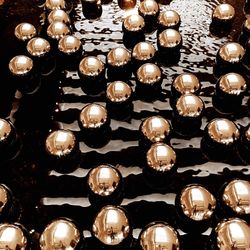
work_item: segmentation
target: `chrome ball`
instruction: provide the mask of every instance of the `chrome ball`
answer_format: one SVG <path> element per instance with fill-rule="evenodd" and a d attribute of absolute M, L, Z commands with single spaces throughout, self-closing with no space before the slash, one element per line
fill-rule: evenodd
<path fill-rule="evenodd" d="M 132 52 L 132 56 L 135 60 L 142 61 L 147 61 L 151 59 L 155 56 L 156 52 L 156 50 L 154 46 L 151 43 L 147 42 L 138 42 L 134 47 Z"/>
<path fill-rule="evenodd" d="M 158 23 L 162 28 L 169 29 L 167 28 L 178 29 L 180 25 L 180 23 L 181 21 L 180 16 L 176 11 L 172 10 L 165 10 L 167 11 L 160 12 L 158 19 Z"/>
<path fill-rule="evenodd" d="M 150 140 L 153 143 L 160 142 L 164 142 L 169 135 L 171 130 L 171 129 L 170 125 L 168 121 L 162 117 L 158 116 L 153 116 L 144 120 L 141 125 L 140 129 L 146 139 Z"/>
<path fill-rule="evenodd" d="M 173 49 L 178 48 L 180 47 L 182 43 L 182 39 L 181 35 L 177 30 L 173 29 L 166 29 L 160 33 L 158 39 L 158 43 L 160 47 L 169 49 Z"/>
<path fill-rule="evenodd" d="M 219 53 L 220 58 L 226 62 L 234 64 L 234 63 L 238 63 L 242 61 L 243 56 L 245 55 L 245 51 L 243 47 L 239 44 L 235 42 L 230 42 L 224 45 L 220 48 L 218 53 Z"/>
<path fill-rule="evenodd" d="M 49 24 L 53 23 L 54 22 L 62 22 L 66 24 L 67 25 L 69 25 L 71 21 L 70 20 L 69 16 L 64 10 L 60 9 L 56 9 L 52 11 L 51 11 L 48 16 L 48 20 Z"/>
<path fill-rule="evenodd" d="M 142 30 L 145 26 L 145 22 L 143 17 L 137 14 L 133 14 L 126 17 L 123 22 L 123 26 L 126 31 L 132 32 L 136 32 Z"/>
<path fill-rule="evenodd" d="M 107 63 L 112 66 L 117 67 L 121 67 L 128 64 L 131 60 L 131 56 L 130 52 L 127 49 L 120 47 L 116 48 L 114 48 L 110 50 L 107 56 Z"/>
<path fill-rule="evenodd" d="M 46 40 L 42 38 L 38 37 L 32 39 L 27 43 L 27 47 L 26 47 L 29 54 L 34 57 L 42 57 L 50 52 L 51 48 L 50 43 Z"/>
<path fill-rule="evenodd" d="M 81 239 L 81 234 L 79 230 L 76 226 L 71 220 L 63 218 L 59 218 L 59 219 L 54 220 L 48 224 L 42 233 L 40 237 L 39 242 L 41 250 L 63 249 L 72 250 L 76 249 L 76 247 L 80 245 L 79 244 Z"/>
<path fill-rule="evenodd" d="M 138 81 L 143 84 L 148 85 L 153 85 L 161 80 L 162 76 L 161 70 L 157 65 L 150 63 L 145 63 L 138 69 L 136 74 L 137 76 Z"/>
<path fill-rule="evenodd" d="M 46 0 L 45 5 L 46 9 L 50 11 L 53 10 L 62 9 L 66 9 L 66 5 L 65 0 Z"/>
<path fill-rule="evenodd" d="M 215 198 L 208 190 L 201 186 L 196 184 L 191 184 L 186 187 L 181 191 L 180 200 L 180 205 L 182 209 L 183 214 L 189 218 L 195 221 L 200 221 L 210 219 L 212 216 L 216 207 L 216 200 Z"/>
<path fill-rule="evenodd" d="M 9 63 L 9 69 L 12 74 L 18 76 L 24 76 L 28 74 L 33 68 L 33 60 L 30 58 L 24 55 L 18 55 L 11 59 Z"/>
<path fill-rule="evenodd" d="M 162 172 L 166 172 L 170 170 L 175 166 L 176 162 L 176 154 L 172 147 L 169 146 L 163 143 L 154 143 L 147 152 L 146 157 L 147 161 L 147 165 L 152 169 L 156 171 Z"/>
<path fill-rule="evenodd" d="M 65 23 L 56 21 L 50 24 L 47 29 L 47 34 L 50 38 L 55 40 L 59 40 L 63 37 L 69 34 L 70 34 L 70 30 L 66 24 Z"/>
<path fill-rule="evenodd" d="M 138 9 L 139 13 L 144 17 L 149 16 L 157 16 L 159 13 L 159 7 L 158 3 L 154 0 L 145 0 L 141 2 L 140 3 Z"/>
<path fill-rule="evenodd" d="M 234 19 L 235 15 L 235 10 L 233 6 L 229 4 L 223 3 L 224 4 L 219 4 L 214 10 L 212 14 L 212 18 L 218 21 L 226 22 L 231 20 Z"/>
<path fill-rule="evenodd" d="M 0 143 L 6 141 L 9 137 L 12 131 L 12 127 L 10 123 L 7 120 L 3 119 L 0 118 Z"/>
<path fill-rule="evenodd" d="M 105 69 L 104 64 L 101 60 L 96 57 L 92 56 L 89 56 L 82 59 L 79 65 L 79 70 L 81 75 L 91 77 L 95 77 L 101 74 L 104 70 Z"/>
<path fill-rule="evenodd" d="M 17 38 L 22 41 L 27 41 L 36 36 L 37 34 L 36 28 L 33 25 L 29 23 L 20 23 L 20 24 L 16 26 L 14 33 Z"/>
<path fill-rule="evenodd" d="M 94 221 L 92 228 L 93 236 L 96 238 L 105 245 L 112 246 L 118 245 L 120 244 L 128 237 L 132 230 L 129 224 L 129 222 L 128 218 L 126 214 L 121 208 L 113 206 L 104 206 L 97 215 Z"/>
<path fill-rule="evenodd" d="M 132 93 L 132 88 L 126 83 L 122 81 L 115 81 L 108 84 L 106 92 L 106 96 L 110 102 L 111 101 L 113 103 L 121 103 L 125 102 L 131 97 Z"/>
<path fill-rule="evenodd" d="M 81 47 L 81 40 L 76 37 L 71 35 L 67 35 L 63 37 L 62 37 L 59 42 L 58 45 L 58 49 L 65 54 L 71 55 L 72 54 L 76 53 Z"/>

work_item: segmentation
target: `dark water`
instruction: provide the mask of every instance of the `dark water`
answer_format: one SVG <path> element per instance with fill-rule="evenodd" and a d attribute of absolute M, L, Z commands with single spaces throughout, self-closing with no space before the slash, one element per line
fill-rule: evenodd
<path fill-rule="evenodd" d="M 21 222 L 37 236 L 49 221 L 60 216 L 66 216 L 76 220 L 88 236 L 96 211 L 88 202 L 86 184 L 86 174 L 90 168 L 99 164 L 108 163 L 115 165 L 120 169 L 124 178 L 124 200 L 122 205 L 129 213 L 136 236 L 147 223 L 158 220 L 166 220 L 178 230 L 179 226 L 176 220 L 174 201 L 175 196 L 187 183 L 200 183 L 208 187 L 215 196 L 225 182 L 236 177 L 250 179 L 249 166 L 240 159 L 236 153 L 223 162 L 213 162 L 204 157 L 200 149 L 200 142 L 205 125 L 212 119 L 221 116 L 212 108 L 211 100 L 216 80 L 213 74 L 213 68 L 216 54 L 220 46 L 227 41 L 237 41 L 244 18 L 244 1 L 230 1 L 236 9 L 237 16 L 231 32 L 227 37 L 219 38 L 212 35 L 209 31 L 212 9 L 220 2 L 200 0 L 175 0 L 168 6 L 161 5 L 161 10 L 172 8 L 178 11 L 181 16 L 182 21 L 180 29 L 183 39 L 183 46 L 179 63 L 170 67 L 162 66 L 164 76 L 162 92 L 156 101 L 152 102 L 141 101 L 135 93 L 133 111 L 130 118 L 126 121 L 111 120 L 112 133 L 110 142 L 101 149 L 93 149 L 80 142 L 80 146 L 82 153 L 81 163 L 78 169 L 71 174 L 63 175 L 47 170 L 54 167 L 44 164 L 43 145 L 44 140 L 49 131 L 56 128 L 72 129 L 80 139 L 80 130 L 77 122 L 80 110 L 85 104 L 95 102 L 105 105 L 105 99 L 103 94 L 93 97 L 88 96 L 79 88 L 80 81 L 76 72 L 58 71 L 48 77 L 44 77 L 42 87 L 37 94 L 14 100 L 18 108 L 13 115 L 13 120 L 23 139 L 23 150 L 17 159 L 9 163 L 3 164 L 3 172 L 1 176 L 1 181 L 9 185 L 20 202 L 23 208 Z M 206 104 L 206 108 L 201 129 L 194 138 L 182 138 L 174 133 L 170 143 L 175 148 L 178 159 L 178 172 L 161 192 L 148 186 L 143 177 L 142 172 L 145 156 L 138 144 L 139 135 L 138 130 L 141 121 L 151 115 L 159 114 L 171 121 L 172 111 L 169 103 L 170 85 L 175 76 L 184 72 L 191 72 L 197 75 L 202 84 L 201 97 Z M 77 5 L 76 12 L 73 18 L 75 27 L 75 35 L 83 41 L 84 55 L 97 55 L 103 60 L 110 49 L 122 45 L 121 21 L 123 16 L 129 13 L 120 9 L 116 2 L 103 6 L 103 16 L 98 20 L 92 21 L 84 19 L 81 9 L 81 5 Z M 183 249 L 205 249 L 206 243 L 209 239 L 209 231 L 204 235 L 182 235 Z M 245 97 L 242 109 L 234 116 L 229 117 L 241 127 L 246 126 L 250 120 Z M 156 47 L 156 32 L 146 35 L 146 40 L 151 41 Z M 221 219 L 221 214 L 216 214 L 213 226 Z M 91 250 L 91 238 L 88 238 L 89 248 Z M 134 88 L 134 76 L 131 80 Z"/>

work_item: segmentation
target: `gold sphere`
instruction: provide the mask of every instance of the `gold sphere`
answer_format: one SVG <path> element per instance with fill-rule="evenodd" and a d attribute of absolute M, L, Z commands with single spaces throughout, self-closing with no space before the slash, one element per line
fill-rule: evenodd
<path fill-rule="evenodd" d="M 248 17 L 245 21 L 243 25 L 244 29 L 248 31 L 249 33 L 250 31 L 250 17 Z"/>
<path fill-rule="evenodd" d="M 114 48 L 110 50 L 107 56 L 107 60 L 108 64 L 113 65 L 111 66 L 119 67 L 123 66 L 127 64 L 131 61 L 131 56 L 130 52 L 127 49 L 120 47 L 116 48 Z"/>
<path fill-rule="evenodd" d="M 131 227 L 130 227 L 128 219 L 125 213 L 121 208 L 113 206 L 104 206 L 97 215 L 95 219 L 92 227 L 93 235 L 100 241 L 104 244 L 107 245 L 112 246 L 117 245 L 123 242 L 129 235 L 131 231 Z"/>
<path fill-rule="evenodd" d="M 181 45 L 182 41 L 182 39 L 181 35 L 177 30 L 173 29 L 166 29 L 160 33 L 158 38 L 159 44 L 161 47 L 168 48 L 175 48 L 180 45 Z"/>
<path fill-rule="evenodd" d="M 193 117 L 193 118 L 201 116 L 202 113 L 204 109 L 204 103 L 201 98 L 195 95 L 191 94 L 183 94 L 185 95 L 181 95 L 176 104 L 176 109 L 179 115 L 185 117 Z"/>
<path fill-rule="evenodd" d="M 245 132 L 245 137 L 249 142 L 250 140 L 250 125 L 247 130 Z"/>
<path fill-rule="evenodd" d="M 7 250 L 26 250 L 28 246 L 28 240 L 22 228 L 17 224 L 2 223 L 1 225 L 0 223 L 0 249 Z"/>
<path fill-rule="evenodd" d="M 6 186 L 2 184 L 0 184 L 0 214 L 7 205 L 10 201 L 9 192 Z"/>
<path fill-rule="evenodd" d="M 213 214 L 216 207 L 216 200 L 215 198 L 208 190 L 201 186 L 195 184 L 191 184 L 184 188 L 181 192 L 180 199 L 180 203 L 183 213 L 189 218 L 196 221 L 200 221 L 210 219 Z"/>
<path fill-rule="evenodd" d="M 236 63 L 240 62 L 245 54 L 245 50 L 244 49 L 239 43 L 234 42 L 230 42 L 222 46 L 219 50 L 219 56 L 225 61 L 231 63 Z"/>
<path fill-rule="evenodd" d="M 134 32 L 142 30 L 145 26 L 145 22 L 143 17 L 137 14 L 134 14 L 127 16 L 124 20 L 123 24 L 124 28 L 128 31 Z"/>
<path fill-rule="evenodd" d="M 67 35 L 63 37 L 62 37 L 59 42 L 58 47 L 59 50 L 64 53 L 69 55 L 74 53 L 78 51 L 80 49 L 81 45 L 81 40 L 76 37 L 71 35 Z"/>
<path fill-rule="evenodd" d="M 150 148 L 147 153 L 147 163 L 150 168 L 157 171 L 161 172 L 165 172 L 171 170 L 174 166 L 176 162 L 176 154 L 174 150 L 169 146 L 163 143 L 154 143 Z"/>
<path fill-rule="evenodd" d="M 26 41 L 29 40 L 37 35 L 37 33 L 36 29 L 32 24 L 28 23 L 20 23 L 20 24 L 16 26 L 14 33 L 17 38 L 22 41 Z"/>
<path fill-rule="evenodd" d="M 219 80 L 219 88 L 224 92 L 231 95 L 239 95 L 246 91 L 247 87 L 247 85 L 245 79 L 240 75 L 236 73 L 229 73 L 227 74 L 222 76 Z"/>
<path fill-rule="evenodd" d="M 48 20 L 49 24 L 53 23 L 54 22 L 62 22 L 66 24 L 67 25 L 71 24 L 70 23 L 70 19 L 69 16 L 64 10 L 60 9 L 56 9 L 52 11 L 51 11 L 48 16 Z"/>
<path fill-rule="evenodd" d="M 208 133 L 211 139 L 221 144 L 229 145 L 233 143 L 239 139 L 240 135 L 239 129 L 237 127 L 234 122 L 231 121 L 227 119 L 221 118 L 217 118 L 213 120 L 207 125 Z"/>
<path fill-rule="evenodd" d="M 4 142 L 9 136 L 12 130 L 12 128 L 10 124 L 7 120 L 3 119 L 0 118 L 0 142 Z"/>
<path fill-rule="evenodd" d="M 73 132 L 66 130 L 57 130 L 52 132 L 51 132 L 46 139 L 45 146 L 46 150 L 49 154 L 54 156 L 61 157 L 65 156 L 71 153 L 75 147 L 76 145 L 76 139 L 74 134 L 73 133 Z"/>
<path fill-rule="evenodd" d="M 9 70 L 10 70 L 12 74 L 19 76 L 23 76 L 29 73 L 33 68 L 33 60 L 30 58 L 24 55 L 19 55 L 12 58 L 9 63 Z"/>
<path fill-rule="evenodd" d="M 107 116 L 107 112 L 106 108 L 101 105 L 92 103 L 94 104 L 89 104 L 85 106 L 82 110 L 80 114 L 80 121 L 84 129 L 85 128 L 99 128 L 106 123 L 108 118 Z"/>
<path fill-rule="evenodd" d="M 199 80 L 194 74 L 190 73 L 184 73 L 179 75 L 174 79 L 173 83 L 173 87 L 181 94 L 192 94 L 198 91 L 199 90 L 201 85 Z"/>
<path fill-rule="evenodd" d="M 220 21 L 227 21 L 232 20 L 235 16 L 235 10 L 233 6 L 229 4 L 223 3 L 225 4 L 219 4 L 214 10 L 212 16 L 212 18 L 216 19 Z"/>
<path fill-rule="evenodd" d="M 93 192 L 98 195 L 103 196 L 108 196 L 112 194 L 117 188 L 121 180 L 118 170 L 113 167 L 109 165 L 101 165 L 97 167 L 92 169 L 89 173 L 87 181 L 88 185 Z"/>
<path fill-rule="evenodd" d="M 161 70 L 157 65 L 150 63 L 146 63 L 141 66 L 140 67 L 137 71 L 137 78 L 139 81 L 140 82 L 147 85 L 152 85 L 157 82 L 159 82 L 162 76 L 161 71 Z"/>
<path fill-rule="evenodd" d="M 215 230 L 216 231 L 217 247 L 221 250 L 233 250 L 240 249 L 245 250 L 250 249 L 250 228 L 248 224 L 245 221 L 238 218 L 230 218 L 230 219 L 219 222 Z"/>
<path fill-rule="evenodd" d="M 52 250 L 61 249 L 74 250 L 77 246 L 81 240 L 81 236 L 80 232 L 74 223 L 67 219 L 61 218 L 53 221 L 48 224 L 41 235 L 39 241 L 41 250 Z"/>
<path fill-rule="evenodd" d="M 222 198 L 224 203 L 228 206 L 235 212 L 240 215 L 245 214 L 250 214 L 250 182 L 249 182 L 245 180 L 233 180 L 227 184 L 223 192 Z"/>
<path fill-rule="evenodd" d="M 138 9 L 139 13 L 142 13 L 143 16 L 154 16 L 158 15 L 159 11 L 159 7 L 158 3 L 154 0 L 145 0 L 141 2 L 140 3 Z"/>
<path fill-rule="evenodd" d="M 158 23 L 162 26 L 166 28 L 170 28 L 174 27 L 179 26 L 181 20 L 179 15 L 176 11 L 172 10 L 165 10 L 167 11 L 160 12 L 158 19 Z"/>
<path fill-rule="evenodd" d="M 50 43 L 46 40 L 42 38 L 38 37 L 32 39 L 27 43 L 27 47 L 26 47 L 29 54 L 34 57 L 41 57 L 47 54 L 51 49 Z"/>
<path fill-rule="evenodd" d="M 134 47 L 132 53 L 132 57 L 137 60 L 142 61 L 144 61 L 149 60 L 155 56 L 156 50 L 154 46 L 151 43 L 147 42 L 138 42 Z"/>
<path fill-rule="evenodd" d="M 52 10 L 62 9 L 66 9 L 66 5 L 65 0 L 46 0 L 45 5 L 46 9 L 51 11 Z"/>
<path fill-rule="evenodd" d="M 51 23 L 48 27 L 47 29 L 47 33 L 50 38 L 57 40 L 59 40 L 66 35 L 70 34 L 70 30 L 66 24 L 65 23 L 56 21 L 56 22 Z"/>
<path fill-rule="evenodd" d="M 144 136 L 149 140 L 154 143 L 159 142 L 164 142 L 165 140 L 169 135 L 171 129 L 170 126 L 169 122 L 167 120 L 160 116 L 153 116 L 146 119 L 142 122 L 141 130 Z"/>
<path fill-rule="evenodd" d="M 180 243 L 178 238 L 178 234 L 175 230 L 175 229 L 168 225 L 169 224 L 159 222 L 148 226 L 147 225 L 146 229 L 141 232 L 140 237 L 139 239 L 142 250 L 156 250 L 160 249 L 173 250 L 179 250 L 180 248 Z"/>
<path fill-rule="evenodd" d="M 132 93 L 132 88 L 126 83 L 122 81 L 116 81 L 109 83 L 107 87 L 106 94 L 107 98 L 112 102 L 117 103 L 125 102 L 126 101 L 131 97 Z"/>
<path fill-rule="evenodd" d="M 102 72 L 104 71 L 104 64 L 101 60 L 96 57 L 92 56 L 89 56 L 82 59 L 79 65 L 79 70 L 82 75 L 87 76 L 93 77 L 97 76 Z"/>

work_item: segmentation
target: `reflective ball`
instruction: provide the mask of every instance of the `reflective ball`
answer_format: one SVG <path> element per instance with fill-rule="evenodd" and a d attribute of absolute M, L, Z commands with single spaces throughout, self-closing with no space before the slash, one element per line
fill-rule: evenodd
<path fill-rule="evenodd" d="M 16 76 L 24 76 L 28 74 L 33 68 L 33 60 L 30 58 L 24 55 L 19 55 L 12 58 L 9 63 L 9 69 L 12 74 Z"/>
<path fill-rule="evenodd" d="M 176 11 L 172 10 L 168 10 L 160 12 L 158 19 L 158 25 L 160 29 L 160 30 L 169 29 L 167 28 L 175 29 L 179 29 L 180 23 L 181 21 L 180 16 Z"/>
<path fill-rule="evenodd" d="M 59 40 L 66 35 L 70 34 L 70 30 L 66 24 L 65 23 L 56 21 L 50 24 L 47 29 L 47 34 L 51 39 L 55 40 Z"/>
<path fill-rule="evenodd" d="M 62 37 L 59 42 L 58 45 L 58 49 L 63 53 L 69 55 L 73 54 L 80 50 L 81 46 L 81 40 L 76 37 L 71 35 L 67 35 L 63 37 Z"/>
<path fill-rule="evenodd" d="M 145 63 L 149 62 L 154 58 L 156 53 L 156 49 L 155 49 L 154 45 L 148 42 L 138 42 L 134 47 L 132 53 L 132 57 L 136 62 Z"/>
<path fill-rule="evenodd" d="M 222 22 L 226 22 L 231 21 L 234 19 L 235 15 L 235 10 L 233 6 L 229 4 L 224 3 L 222 4 L 217 5 L 212 14 L 213 21 L 214 20 Z"/>
<path fill-rule="evenodd" d="M 176 110 L 179 116 L 184 117 L 196 118 L 201 116 L 203 112 L 204 108 L 204 104 L 201 98 L 195 95 L 191 94 L 183 94 L 185 95 L 181 95 L 176 104 Z"/>
<path fill-rule="evenodd" d="M 157 17 L 159 14 L 159 7 L 158 3 L 154 0 L 145 0 L 141 2 L 140 3 L 138 9 L 139 14 L 145 18 L 153 16 L 153 17 Z"/>
<path fill-rule="evenodd" d="M 95 77 L 99 75 L 103 72 L 105 68 L 103 62 L 99 59 L 96 57 L 92 56 L 88 56 L 84 58 L 80 61 L 79 68 L 80 74 L 82 74 L 84 76 L 91 77 Z"/>
<path fill-rule="evenodd" d="M 65 0 L 46 0 L 45 2 L 45 6 L 47 10 L 52 11 L 50 10 L 64 9 L 62 10 L 66 9 L 66 5 Z"/>
<path fill-rule="evenodd" d="M 115 192 L 115 191 L 118 187 L 121 181 L 121 176 L 117 169 L 109 165 L 101 165 L 91 170 L 90 171 L 88 175 L 87 183 L 90 188 L 92 192 L 100 196 L 109 196 Z"/>
<path fill-rule="evenodd" d="M 241 180 L 237 179 L 232 181 L 228 183 L 224 189 L 222 196 L 222 198 L 223 202 L 235 212 L 239 215 L 241 215 L 250 214 L 250 182 L 249 182 L 245 180 Z"/>
<path fill-rule="evenodd" d="M 146 227 L 140 234 L 139 239 L 140 245 L 143 250 L 168 249 L 166 250 L 178 250 L 180 249 L 180 245 L 179 236 L 176 230 L 166 223 L 164 222 L 158 222 L 156 223 L 151 223 L 148 225 Z"/>
<path fill-rule="evenodd" d="M 89 104 L 87 105 L 81 110 L 80 115 L 80 121 L 83 127 L 83 128 L 87 128 L 94 129 L 102 127 L 107 121 L 108 117 L 106 108 L 101 105 L 92 103 L 94 104 Z"/>
<path fill-rule="evenodd" d="M 214 196 L 206 189 L 203 187 L 196 184 L 193 184 L 186 187 L 181 191 L 180 200 L 180 205 L 182 209 L 183 214 L 189 218 L 193 220 L 198 221 L 206 220 L 210 219 L 213 214 L 216 207 L 216 200 Z"/>
<path fill-rule="evenodd" d="M 3 119 L 0 118 L 0 143 L 1 143 L 7 140 L 9 137 L 12 131 L 12 129 L 11 125 L 7 120 Z"/>
<path fill-rule="evenodd" d="M 79 246 L 81 239 L 81 234 L 79 230 L 75 224 L 70 220 L 65 218 L 59 218 L 49 223 L 41 234 L 39 242 L 41 250 L 62 249 L 72 250 L 77 249 L 75 248 Z"/>
<path fill-rule="evenodd" d="M 182 39 L 181 35 L 177 30 L 173 29 L 166 29 L 159 34 L 157 44 L 158 42 L 158 47 L 159 51 L 161 49 L 173 50 L 174 49 L 179 50 L 181 47 L 182 43 Z"/>
<path fill-rule="evenodd" d="M 126 83 L 122 81 L 115 81 L 108 84 L 106 92 L 106 96 L 110 102 L 115 103 L 123 103 L 125 102 L 131 97 L 132 93 L 132 88 Z"/>
<path fill-rule="evenodd" d="M 7 210 L 11 208 L 10 207 L 12 202 L 11 196 L 12 196 L 10 192 L 9 188 L 7 188 L 4 184 L 0 184 L 0 214 L 4 213 L 4 210 L 7 209 Z"/>
<path fill-rule="evenodd" d="M 145 63 L 138 69 L 136 74 L 139 82 L 144 85 L 153 85 L 161 81 L 162 77 L 161 69 L 156 65 L 151 63 Z"/>
<path fill-rule="evenodd" d="M 31 39 L 27 44 L 27 50 L 29 54 L 33 57 L 42 57 L 49 53 L 51 49 L 50 43 L 46 40 L 42 38 L 38 37 Z"/>
<path fill-rule="evenodd" d="M 143 17 L 137 14 L 133 14 L 126 17 L 123 22 L 123 28 L 125 32 L 137 32 L 143 30 L 145 26 L 145 22 Z"/>
<path fill-rule="evenodd" d="M 216 234 L 216 244 L 218 248 L 222 250 L 233 249 L 245 249 L 245 250 L 250 248 L 250 228 L 248 224 L 245 221 L 238 218 L 230 218 L 230 219 L 219 222 L 215 230 Z"/>
<path fill-rule="evenodd" d="M 47 153 L 53 156 L 59 157 L 64 157 L 72 152 L 76 146 L 76 139 L 74 133 L 70 131 L 66 130 L 58 130 L 51 132 L 46 139 L 45 145 Z"/>
<path fill-rule="evenodd" d="M 148 166 L 153 170 L 161 172 L 165 172 L 169 171 L 175 166 L 176 162 L 176 154 L 172 147 L 169 146 L 163 143 L 156 143 L 151 146 L 146 155 L 147 163 Z"/>
<path fill-rule="evenodd" d="M 107 56 L 107 63 L 112 66 L 115 67 L 121 67 L 128 64 L 131 60 L 131 56 L 130 52 L 127 49 L 120 47 L 116 48 L 114 48 L 110 50 Z"/>
<path fill-rule="evenodd" d="M 158 116 L 153 116 L 148 118 L 143 121 L 140 127 L 140 130 L 145 138 L 146 139 L 153 143 L 160 142 L 165 142 L 166 140 L 169 136 L 171 129 L 170 125 L 168 121 L 162 117 Z"/>
<path fill-rule="evenodd" d="M 244 21 L 243 26 L 243 32 L 247 34 L 248 37 L 250 34 L 250 17 L 249 17 Z"/>
<path fill-rule="evenodd" d="M 237 127 L 234 122 L 231 121 L 227 119 L 221 118 L 217 118 L 213 120 L 207 125 L 207 129 L 209 137 L 214 141 L 220 144 L 227 145 L 228 145 L 232 144 L 239 139 L 240 135 L 239 129 Z"/>
<path fill-rule="evenodd" d="M 104 206 L 97 215 L 95 219 L 93 224 L 92 229 L 93 236 L 99 240 L 99 241 L 105 245 L 112 246 L 118 245 L 122 243 L 130 234 L 132 229 L 130 227 L 128 218 L 126 214 L 121 208 L 113 206 Z"/>
<path fill-rule="evenodd" d="M 25 232 L 25 229 L 20 224 L 14 223 L 16 224 L 3 223 L 1 224 L 0 225 L 0 249 L 12 250 L 16 250 L 18 249 L 23 250 L 30 249 L 29 246 L 29 241 L 27 238 L 27 232 Z"/>
<path fill-rule="evenodd" d="M 22 41 L 27 41 L 36 36 L 37 34 L 36 28 L 31 24 L 29 23 L 21 23 L 15 27 L 15 29 L 14 33 L 17 38 L 18 39 Z"/>
<path fill-rule="evenodd" d="M 62 22 L 66 24 L 67 25 L 69 25 L 71 21 L 70 22 L 70 18 L 69 16 L 64 10 L 60 9 L 56 9 L 52 11 L 51 11 L 48 16 L 48 23 L 50 24 L 54 22 Z"/>

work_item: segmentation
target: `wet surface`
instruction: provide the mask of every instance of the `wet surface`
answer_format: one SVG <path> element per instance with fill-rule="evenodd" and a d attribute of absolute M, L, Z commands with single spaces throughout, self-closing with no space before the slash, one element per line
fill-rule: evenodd
<path fill-rule="evenodd" d="M 20 156 L 11 162 L 1 164 L 3 171 L 0 177 L 1 181 L 9 185 L 20 202 L 23 209 L 20 221 L 30 230 L 34 230 L 33 234 L 35 239 L 50 220 L 61 216 L 65 216 L 76 220 L 87 237 L 88 249 L 92 249 L 92 241 L 89 235 L 96 211 L 90 204 L 87 197 L 86 176 L 89 169 L 99 164 L 108 163 L 115 165 L 119 168 L 124 178 L 124 199 L 121 205 L 128 211 L 136 235 L 147 223 L 158 220 L 167 221 L 177 229 L 179 228 L 174 204 L 175 196 L 188 183 L 199 183 L 204 185 L 216 196 L 224 183 L 229 180 L 236 177 L 250 179 L 249 165 L 240 158 L 237 151 L 222 162 L 209 161 L 202 153 L 200 149 L 200 143 L 204 128 L 208 121 L 216 117 L 223 117 L 212 107 L 211 98 L 213 94 L 216 78 L 213 74 L 213 68 L 216 54 L 220 46 L 227 41 L 237 41 L 240 33 L 244 18 L 244 1 L 229 1 L 236 9 L 236 18 L 230 33 L 227 37 L 219 38 L 212 35 L 209 30 L 212 10 L 220 1 L 190 0 L 176 0 L 167 5 L 161 5 L 161 10 L 168 9 L 174 9 L 181 15 L 181 21 L 180 32 L 183 38 L 183 45 L 179 62 L 171 67 L 160 64 L 164 75 L 163 88 L 156 100 L 152 102 L 142 101 L 136 92 L 133 98 L 133 111 L 126 121 L 111 120 L 111 140 L 104 147 L 97 149 L 88 147 L 84 142 L 80 142 L 81 156 L 81 162 L 79 168 L 70 174 L 63 175 L 50 170 L 54 168 L 46 162 L 43 149 L 44 140 L 50 130 L 57 128 L 69 129 L 75 132 L 77 138 L 81 139 L 81 132 L 78 123 L 79 111 L 88 103 L 96 102 L 105 105 L 105 97 L 104 92 L 98 96 L 87 96 L 80 87 L 81 82 L 76 71 L 69 72 L 58 69 L 53 74 L 42 79 L 42 87 L 36 94 L 14 98 L 12 90 L 6 105 L 10 107 L 13 99 L 13 109 L 17 103 L 18 110 L 10 114 L 23 140 L 23 146 Z M 204 102 L 206 107 L 200 131 L 191 138 L 184 138 L 172 132 L 170 143 L 176 151 L 178 162 L 178 171 L 161 190 L 155 189 L 146 183 L 141 170 L 145 164 L 145 154 L 138 145 L 139 135 L 138 129 L 142 120 L 152 115 L 161 115 L 170 121 L 172 117 L 172 109 L 170 105 L 170 87 L 173 80 L 177 75 L 184 72 L 192 72 L 200 79 L 202 86 L 200 95 Z M 82 40 L 84 55 L 96 55 L 105 63 L 105 57 L 109 50 L 118 46 L 123 46 L 122 19 L 132 11 L 121 10 L 115 1 L 110 4 L 103 5 L 102 16 L 97 20 L 86 20 L 82 13 L 81 4 L 76 5 L 76 13 L 71 17 L 74 21 L 74 34 Z M 183 249 L 204 249 L 209 239 L 209 231 L 204 235 L 182 235 Z M 249 111 L 247 107 L 248 93 L 244 99 L 244 104 L 237 114 L 227 117 L 235 122 L 241 129 L 249 123 Z M 152 42 L 156 47 L 156 31 L 146 35 L 146 40 Z M 211 226 L 228 215 L 218 211 Z M 135 90 L 135 79 L 132 75 L 131 84 Z M 10 116 L 5 109 L 2 116 Z"/>

